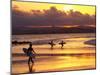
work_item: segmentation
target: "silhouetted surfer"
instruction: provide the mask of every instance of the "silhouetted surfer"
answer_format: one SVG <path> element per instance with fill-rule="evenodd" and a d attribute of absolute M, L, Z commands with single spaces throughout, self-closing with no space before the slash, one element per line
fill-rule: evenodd
<path fill-rule="evenodd" d="M 32 42 L 31 44 L 30 42 L 29 47 L 27 51 L 28 57 L 29 55 L 28 64 L 31 62 L 34 63 L 34 60 L 32 58 L 36 59 L 35 58 L 35 54 L 37 53 L 33 50 L 32 46 Z"/>
<path fill-rule="evenodd" d="M 52 39 L 51 42 L 48 43 L 51 45 L 51 49 L 53 49 L 54 44 L 55 45 L 53 41 Z"/>
<path fill-rule="evenodd" d="M 63 41 L 62 40 L 59 44 L 61 45 L 61 48 L 63 48 L 64 44 L 67 44 Z"/>
<path fill-rule="evenodd" d="M 33 48 L 32 47 L 32 42 L 31 44 L 30 42 L 29 47 L 27 50 L 27 56 L 29 56 L 28 63 L 30 73 L 31 71 L 32 73 L 32 68 L 34 64 L 35 54 L 36 54 Z M 32 64 L 31 65 L 31 63 L 32 63 Z"/>

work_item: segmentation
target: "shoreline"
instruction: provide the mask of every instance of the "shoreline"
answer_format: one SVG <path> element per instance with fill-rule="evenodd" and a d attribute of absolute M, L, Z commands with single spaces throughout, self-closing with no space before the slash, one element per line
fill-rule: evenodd
<path fill-rule="evenodd" d="M 96 39 L 91 39 L 93 40 L 89 40 L 83 43 L 91 45 L 96 45 Z"/>

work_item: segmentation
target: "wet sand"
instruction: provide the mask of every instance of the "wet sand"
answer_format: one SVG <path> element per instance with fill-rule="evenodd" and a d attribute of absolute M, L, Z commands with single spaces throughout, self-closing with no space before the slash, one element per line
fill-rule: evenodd
<path fill-rule="evenodd" d="M 33 47 L 36 53 L 37 53 L 34 65 L 30 66 L 29 68 L 29 65 L 27 63 L 28 57 L 23 53 L 22 48 L 28 48 L 28 45 L 23 45 L 13 46 L 12 49 L 12 57 L 13 55 L 12 62 L 12 74 L 23 74 L 32 73 L 49 72 L 62 71 L 66 71 L 81 70 L 94 69 L 96 68 L 95 63 L 96 59 L 95 58 L 95 46 L 93 45 L 84 44 L 84 42 L 87 40 L 91 40 L 88 38 L 76 38 L 72 39 L 72 38 L 70 39 L 64 39 L 66 40 L 70 40 L 66 42 L 68 43 L 66 44 L 65 44 L 63 49 L 60 48 L 60 45 L 56 45 L 55 44 L 54 49 L 51 49 L 49 45 L 33 45 Z M 31 67 L 32 71 L 30 71 L 30 67 Z M 72 41 L 75 40 L 74 42 Z"/>

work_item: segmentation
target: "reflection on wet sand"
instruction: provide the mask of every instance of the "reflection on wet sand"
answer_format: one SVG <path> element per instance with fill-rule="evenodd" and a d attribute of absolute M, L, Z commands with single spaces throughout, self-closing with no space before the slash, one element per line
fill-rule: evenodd
<path fill-rule="evenodd" d="M 94 69 L 96 68 L 95 57 L 96 53 L 95 49 L 95 45 L 93 45 L 85 44 L 84 42 L 88 40 L 94 39 L 94 37 L 92 38 L 88 37 L 90 38 L 80 37 L 82 38 L 74 38 L 62 39 L 66 42 L 68 42 L 63 46 L 63 50 L 61 47 L 61 45 L 59 45 L 59 40 L 57 45 L 53 46 L 53 50 L 51 50 L 50 45 L 45 44 L 41 45 L 33 45 L 33 47 L 36 53 L 37 53 L 36 55 L 36 59 L 33 61 L 36 63 L 32 64 L 32 63 L 27 65 L 28 57 L 23 53 L 22 48 L 26 48 L 29 46 L 27 45 L 21 45 L 13 46 L 12 49 L 12 57 L 13 55 L 12 61 L 13 65 L 12 63 L 12 73 L 15 74 L 22 74 L 42 72 L 46 72 L 61 71 L 66 71 L 79 70 Z"/>

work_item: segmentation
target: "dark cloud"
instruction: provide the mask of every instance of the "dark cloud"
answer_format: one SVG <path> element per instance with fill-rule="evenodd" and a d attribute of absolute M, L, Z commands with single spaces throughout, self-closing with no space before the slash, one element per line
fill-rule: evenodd
<path fill-rule="evenodd" d="M 78 11 L 74 11 L 72 10 L 68 11 L 68 13 L 65 12 L 60 10 L 56 9 L 56 7 L 52 7 L 48 10 L 42 10 L 44 11 L 36 10 L 32 10 L 30 15 L 30 13 L 23 12 L 16 9 L 17 8 L 19 7 L 15 6 L 12 10 L 12 25 L 13 29 L 22 29 L 26 28 L 30 26 L 30 27 L 35 26 L 43 26 L 41 25 L 46 26 L 50 26 L 48 25 L 56 26 L 71 25 L 71 26 L 75 25 L 84 26 L 91 25 L 95 25 L 95 15 L 91 15 L 93 16 L 86 14 L 82 14 L 82 13 Z"/>

